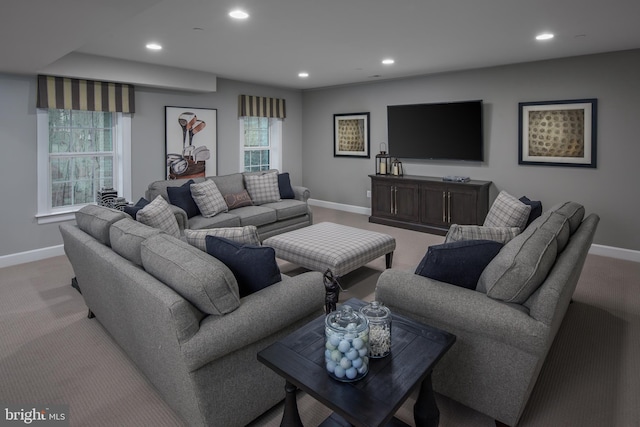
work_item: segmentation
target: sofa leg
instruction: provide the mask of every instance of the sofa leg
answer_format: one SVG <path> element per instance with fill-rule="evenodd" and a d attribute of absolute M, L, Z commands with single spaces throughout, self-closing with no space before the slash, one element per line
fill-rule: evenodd
<path fill-rule="evenodd" d="M 73 277 L 71 280 L 71 286 L 76 289 L 79 293 L 83 293 L 81 291 L 76 277 Z"/>
<path fill-rule="evenodd" d="M 93 312 L 92 313 L 91 309 L 88 309 L 88 316 L 86 316 L 90 319 L 94 318 L 95 316 Z"/>

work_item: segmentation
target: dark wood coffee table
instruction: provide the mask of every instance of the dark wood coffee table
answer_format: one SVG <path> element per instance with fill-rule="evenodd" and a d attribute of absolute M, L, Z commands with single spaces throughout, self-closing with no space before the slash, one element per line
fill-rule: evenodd
<path fill-rule="evenodd" d="M 325 316 L 321 316 L 284 338 L 266 348 L 258 353 L 258 360 L 285 378 L 286 398 L 282 426 L 302 426 L 297 407 L 296 390 L 301 389 L 335 412 L 321 426 L 402 426 L 407 425 L 393 416 L 415 388 L 419 386 L 420 390 L 414 409 L 415 426 L 438 426 L 439 412 L 435 401 L 431 384 L 431 373 L 435 365 L 455 342 L 455 336 L 442 330 L 419 323 L 403 316 L 392 313 L 392 341 L 391 354 L 382 359 L 370 359 L 369 371 L 365 377 L 358 381 L 350 383 L 334 380 L 326 373 L 324 356 L 325 344 Z M 368 303 L 355 299 L 344 302 L 357 310 Z"/>

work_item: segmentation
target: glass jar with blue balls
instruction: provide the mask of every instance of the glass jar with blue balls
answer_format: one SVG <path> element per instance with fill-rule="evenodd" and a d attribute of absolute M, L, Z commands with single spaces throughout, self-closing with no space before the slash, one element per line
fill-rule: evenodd
<path fill-rule="evenodd" d="M 362 378 L 367 374 L 369 365 L 369 323 L 366 317 L 348 305 L 343 305 L 340 310 L 335 311 L 327 315 L 325 321 L 325 363 L 327 372 L 329 376 L 339 381 L 348 382 L 356 381 Z"/>

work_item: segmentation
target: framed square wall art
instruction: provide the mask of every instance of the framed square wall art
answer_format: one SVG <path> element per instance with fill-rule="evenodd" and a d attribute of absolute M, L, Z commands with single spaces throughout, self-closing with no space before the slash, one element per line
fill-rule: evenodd
<path fill-rule="evenodd" d="M 369 125 L 369 113 L 353 113 L 349 114 L 334 114 L 334 157 L 339 157 L 344 156 L 370 158 Z"/>
<path fill-rule="evenodd" d="M 597 99 L 573 100 L 519 103 L 519 165 L 542 165 L 596 168 L 597 152 Z"/>
<path fill-rule="evenodd" d="M 166 179 L 176 179 L 212 176 L 217 175 L 217 109 L 165 106 L 165 137 Z"/>

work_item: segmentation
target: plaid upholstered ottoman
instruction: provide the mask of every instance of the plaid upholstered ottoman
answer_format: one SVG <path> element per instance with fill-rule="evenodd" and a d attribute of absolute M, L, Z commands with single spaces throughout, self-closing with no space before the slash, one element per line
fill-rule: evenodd
<path fill-rule="evenodd" d="M 273 247 L 277 257 L 311 270 L 324 272 L 328 269 L 332 271 L 333 276 L 337 279 L 379 257 L 385 255 L 387 268 L 391 268 L 393 253 L 396 246 L 395 239 L 389 235 L 323 221 L 317 224 L 274 236 L 264 240 L 263 245 Z"/>

